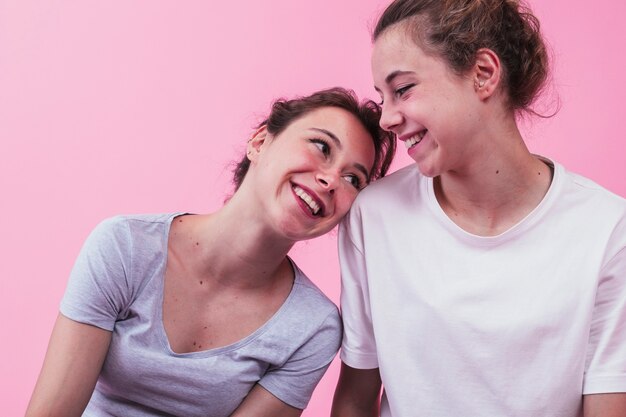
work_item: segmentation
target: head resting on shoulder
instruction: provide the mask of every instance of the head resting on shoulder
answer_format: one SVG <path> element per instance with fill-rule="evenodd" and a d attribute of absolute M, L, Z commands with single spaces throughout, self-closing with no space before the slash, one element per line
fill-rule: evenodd
<path fill-rule="evenodd" d="M 311 112 L 320 108 L 331 107 L 343 109 L 355 116 L 372 138 L 375 152 L 374 162 L 368 181 L 382 177 L 387 173 L 393 158 L 396 147 L 395 137 L 390 133 L 383 130 L 379 125 L 381 110 L 379 105 L 369 99 L 360 103 L 354 91 L 336 87 L 331 89 L 321 90 L 309 95 L 292 99 L 278 99 L 272 105 L 269 115 L 256 128 L 266 127 L 268 133 L 276 137 L 288 127 L 293 122 Z M 250 161 L 246 155 L 237 164 L 233 171 L 233 183 L 236 191 L 242 183 L 250 167 Z"/>
<path fill-rule="evenodd" d="M 386 9 L 378 20 L 373 33 L 374 42 L 390 28 L 404 25 L 408 35 L 426 52 L 435 54 L 445 60 L 452 71 L 461 76 L 471 69 L 476 61 L 477 53 L 481 48 L 486 48 L 494 52 L 500 60 L 503 70 L 501 85 L 510 109 L 514 111 L 525 111 L 536 113 L 530 108 L 545 86 L 549 72 L 549 61 L 546 47 L 541 35 L 539 22 L 529 9 L 517 0 L 395 0 Z"/>

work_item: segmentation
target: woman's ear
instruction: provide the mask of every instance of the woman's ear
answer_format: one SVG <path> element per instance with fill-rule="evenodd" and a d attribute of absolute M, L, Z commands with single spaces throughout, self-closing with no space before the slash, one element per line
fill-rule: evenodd
<path fill-rule="evenodd" d="M 267 139 L 268 135 L 267 129 L 267 125 L 263 125 L 257 129 L 249 140 L 248 140 L 246 153 L 247 157 L 250 161 L 255 161 L 260 153 L 262 147 L 265 143 Z"/>
<path fill-rule="evenodd" d="M 482 48 L 477 51 L 475 63 L 471 73 L 474 80 L 474 89 L 482 100 L 489 98 L 497 91 L 502 75 L 502 70 L 500 61 L 496 53 L 490 49 L 486 48 Z"/>

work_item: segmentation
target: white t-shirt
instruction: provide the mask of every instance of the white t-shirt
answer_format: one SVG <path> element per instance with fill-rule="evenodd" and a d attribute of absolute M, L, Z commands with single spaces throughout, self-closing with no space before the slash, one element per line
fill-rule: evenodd
<path fill-rule="evenodd" d="M 432 179 L 422 176 L 413 164 L 373 184 L 361 193 L 340 229 L 339 242 L 342 283 L 341 305 L 344 325 L 341 359 L 353 368 L 368 369 L 379 367 L 385 390 L 381 407 L 382 417 L 413 417 L 417 415 L 432 417 L 573 417 L 581 415 L 581 394 L 626 392 L 626 201 L 586 179 L 567 171 L 556 163 L 552 185 L 540 205 L 513 228 L 495 237 L 481 237 L 465 232 L 447 217 L 435 198 Z"/>

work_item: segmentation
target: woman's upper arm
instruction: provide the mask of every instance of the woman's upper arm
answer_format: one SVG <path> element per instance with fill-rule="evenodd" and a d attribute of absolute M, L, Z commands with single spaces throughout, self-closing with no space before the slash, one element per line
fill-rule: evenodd
<path fill-rule="evenodd" d="M 257 384 L 246 397 L 240 405 L 230 417 L 273 417 L 277 416 L 286 417 L 298 417 L 302 415 L 302 410 L 291 406 L 283 402 L 261 386 Z"/>
<path fill-rule="evenodd" d="M 91 396 L 108 350 L 111 338 L 111 332 L 97 327 L 77 322 L 59 314 L 52 333 L 42 369 L 37 382 L 26 413 L 27 417 L 42 415 L 68 417 L 81 415 Z"/>
<path fill-rule="evenodd" d="M 380 374 L 378 368 L 370 369 L 355 369 L 342 362 L 339 379 L 333 400 L 331 415 L 333 417 L 371 417 L 378 416 L 379 406 L 379 400 L 382 384 Z"/>
<path fill-rule="evenodd" d="M 605 394 L 592 394 L 583 396 L 583 401 L 584 417 L 622 417 L 626 416 L 626 393 L 609 393 Z"/>

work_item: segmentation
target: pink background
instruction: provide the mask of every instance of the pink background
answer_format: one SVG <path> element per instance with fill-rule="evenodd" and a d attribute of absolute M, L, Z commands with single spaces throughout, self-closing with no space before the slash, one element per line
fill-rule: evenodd
<path fill-rule="evenodd" d="M 230 162 L 239 157 L 253 125 L 263 116 L 273 97 L 298 94 L 336 85 L 352 87 L 361 95 L 376 97 L 371 86 L 369 64 L 371 23 L 388 0 L 267 0 L 262 2 L 166 1 L 68 1 L 0 0 L 0 255 L 0 332 L 0 389 L 2 414 L 10 417 L 23 414 L 44 355 L 48 339 L 70 268 L 87 233 L 103 218 L 120 213 L 187 211 L 204 212 L 218 208 L 230 190 Z M 560 113 L 551 120 L 532 120 L 524 125 L 530 149 L 555 159 L 622 195 L 626 195 L 626 144 L 623 137 L 626 60 L 623 47 L 625 3 L 619 1 L 534 0 L 535 7 L 556 58 L 554 85 L 563 104 Z M 293 257 L 332 299 L 338 300 L 339 283 L 334 234 L 295 247 Z M 327 415 L 338 370 L 336 360 L 303 415 L 311 417 Z M 409 162 L 402 150 L 396 168 Z"/>

